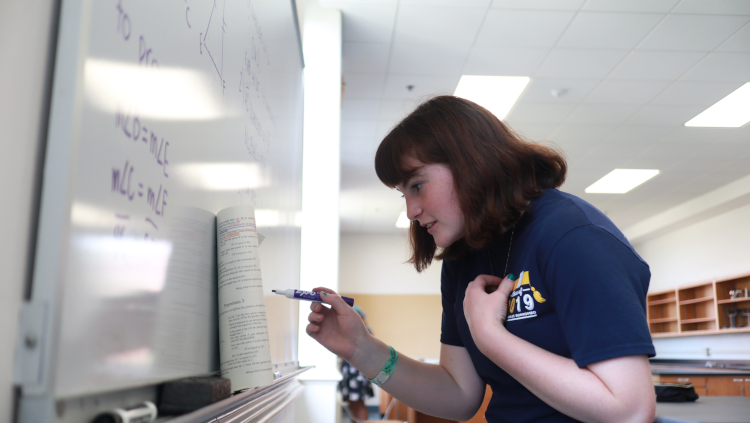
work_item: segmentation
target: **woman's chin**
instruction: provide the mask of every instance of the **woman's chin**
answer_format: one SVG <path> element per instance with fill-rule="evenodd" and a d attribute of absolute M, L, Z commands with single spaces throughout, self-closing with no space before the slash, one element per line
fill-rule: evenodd
<path fill-rule="evenodd" d="M 445 249 L 445 248 L 449 247 L 455 243 L 457 241 L 463 237 L 460 237 L 456 239 L 445 239 L 438 236 L 438 237 L 433 236 L 434 241 L 437 247 Z"/>

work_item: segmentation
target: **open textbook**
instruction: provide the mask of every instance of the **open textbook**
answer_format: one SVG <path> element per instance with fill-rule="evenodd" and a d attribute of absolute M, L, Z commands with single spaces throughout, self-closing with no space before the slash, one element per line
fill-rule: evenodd
<path fill-rule="evenodd" d="M 216 216 L 217 234 L 218 299 L 220 368 L 222 377 L 230 379 L 232 391 L 235 391 L 273 384 L 273 376 L 268 329 L 259 256 L 259 242 L 253 206 L 237 206 L 221 210 Z"/>

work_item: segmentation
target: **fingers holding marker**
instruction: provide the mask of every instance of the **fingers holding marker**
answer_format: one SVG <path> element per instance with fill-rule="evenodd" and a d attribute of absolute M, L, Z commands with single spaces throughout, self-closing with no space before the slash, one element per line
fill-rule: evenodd
<path fill-rule="evenodd" d="M 318 313 L 314 312 L 309 314 L 308 318 L 309 322 L 314 323 L 320 323 L 324 320 L 325 316 L 321 313 Z"/>
<path fill-rule="evenodd" d="M 343 313 L 351 310 L 351 306 L 339 295 L 334 291 L 327 288 L 320 287 L 313 289 L 313 292 L 320 292 L 320 299 L 325 303 L 330 305 L 335 311 L 339 313 Z"/>
<path fill-rule="evenodd" d="M 313 323 L 309 323 L 306 328 L 306 332 L 309 336 L 314 337 L 320 330 L 320 326 L 317 325 Z"/>

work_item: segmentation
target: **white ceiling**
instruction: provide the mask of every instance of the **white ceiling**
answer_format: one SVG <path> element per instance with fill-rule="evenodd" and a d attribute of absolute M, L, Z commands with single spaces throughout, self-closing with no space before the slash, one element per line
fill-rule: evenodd
<path fill-rule="evenodd" d="M 342 106 L 341 173 L 341 231 L 347 233 L 392 233 L 397 216 L 405 208 L 399 194 L 383 186 L 375 175 L 373 163 L 376 146 L 389 129 L 425 98 L 437 94 L 452 94 L 462 74 L 531 76 L 531 82 L 505 121 L 531 140 L 554 143 L 567 154 L 570 170 L 563 190 L 582 197 L 607 213 L 622 229 L 750 174 L 750 125 L 740 128 L 687 128 L 684 123 L 750 79 L 750 0 L 320 0 L 321 5 L 343 10 L 343 76 L 345 87 Z M 584 194 L 585 188 L 615 168 L 659 168 L 662 174 L 624 195 Z M 554 97 L 552 89 L 567 89 L 565 96 Z"/>

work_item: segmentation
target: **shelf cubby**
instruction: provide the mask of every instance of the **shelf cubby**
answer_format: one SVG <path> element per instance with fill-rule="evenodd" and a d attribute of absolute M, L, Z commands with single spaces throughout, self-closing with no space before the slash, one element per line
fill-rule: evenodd
<path fill-rule="evenodd" d="M 742 277 L 716 282 L 715 293 L 716 291 L 718 317 L 720 329 L 724 330 L 729 329 L 739 329 L 746 328 L 750 329 L 750 298 L 747 293 L 750 293 L 750 276 Z M 733 296 L 731 291 L 740 291 Z"/>
<path fill-rule="evenodd" d="M 647 295 L 648 313 L 648 322 L 651 333 L 678 333 L 678 327 L 677 302 L 676 289 Z"/>

